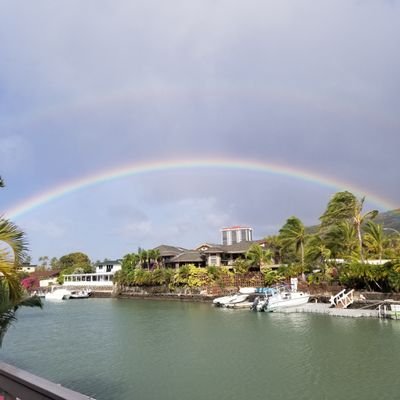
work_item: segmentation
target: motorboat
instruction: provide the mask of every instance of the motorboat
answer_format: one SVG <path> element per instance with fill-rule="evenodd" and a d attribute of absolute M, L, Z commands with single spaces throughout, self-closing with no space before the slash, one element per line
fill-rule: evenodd
<path fill-rule="evenodd" d="M 256 293 L 257 289 L 258 288 L 252 287 L 241 287 L 243 288 L 239 288 L 239 293 L 242 294 L 252 294 Z"/>
<path fill-rule="evenodd" d="M 48 300 L 66 300 L 70 298 L 71 297 L 71 293 L 69 290 L 61 288 L 59 288 L 47 293 L 46 292 L 45 299 Z"/>
<path fill-rule="evenodd" d="M 237 293 L 233 295 L 220 297 L 213 300 L 213 304 L 216 306 L 220 307 L 224 307 L 228 305 L 229 304 L 234 304 L 242 302 L 246 300 L 249 296 L 249 294 L 245 294 Z"/>
<path fill-rule="evenodd" d="M 78 299 L 89 298 L 91 294 L 91 291 L 89 290 L 72 290 L 71 293 L 70 298 L 73 299 Z"/>
<path fill-rule="evenodd" d="M 262 311 L 271 312 L 283 308 L 292 307 L 302 305 L 308 303 L 310 296 L 309 294 L 301 291 L 292 291 L 289 287 L 285 286 L 278 286 L 270 289 L 261 295 L 256 297 L 251 308 L 257 311 Z"/>

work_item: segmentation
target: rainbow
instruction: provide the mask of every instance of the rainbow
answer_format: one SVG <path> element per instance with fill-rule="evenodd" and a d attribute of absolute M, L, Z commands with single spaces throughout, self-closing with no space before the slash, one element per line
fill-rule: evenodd
<path fill-rule="evenodd" d="M 131 176 L 155 172 L 174 170 L 199 169 L 222 169 L 248 171 L 266 173 L 289 177 L 302 180 L 322 186 L 334 188 L 336 190 L 350 190 L 355 194 L 361 196 L 366 196 L 368 201 L 386 210 L 396 209 L 398 206 L 386 199 L 369 192 L 364 189 L 352 184 L 323 175 L 314 173 L 310 171 L 276 163 L 270 163 L 262 161 L 229 159 L 220 158 L 169 160 L 142 162 L 129 164 L 102 171 L 83 177 L 73 180 L 65 182 L 57 186 L 28 198 L 5 211 L 5 218 L 15 219 L 35 209 L 62 197 L 85 188 L 118 179 Z"/>

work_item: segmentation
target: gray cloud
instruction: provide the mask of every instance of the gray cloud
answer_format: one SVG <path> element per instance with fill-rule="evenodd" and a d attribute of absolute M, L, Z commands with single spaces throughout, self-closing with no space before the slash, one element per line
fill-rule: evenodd
<path fill-rule="evenodd" d="M 65 181 L 124 164 L 152 160 L 221 156 L 233 159 L 244 158 L 288 165 L 363 187 L 395 203 L 400 201 L 398 162 L 399 134 L 400 44 L 399 3 L 392 1 L 315 2 L 310 0 L 255 1 L 209 0 L 199 2 L 171 1 L 86 1 L 84 5 L 76 1 L 56 3 L 45 0 L 20 7 L 14 2 L 3 2 L 0 18 L 0 88 L 0 173 L 11 183 L 3 197 L 8 205 Z M 171 240 L 177 244 L 184 237 L 187 245 L 218 236 L 219 224 L 251 223 L 260 236 L 278 226 L 293 213 L 310 223 L 317 219 L 333 189 L 281 177 L 217 171 L 203 172 L 186 171 L 178 174 L 155 174 L 86 192 L 77 205 L 73 197 L 66 198 L 64 211 L 86 235 L 88 248 L 96 253 L 96 243 L 104 241 L 114 254 L 125 251 L 125 246 Z M 95 218 L 104 218 L 122 245 L 103 232 L 95 239 L 87 239 L 87 230 L 102 230 Z M 84 213 L 78 206 L 83 204 L 91 211 Z M 72 247 L 78 237 L 66 240 Z M 41 211 L 53 214 L 51 207 Z"/>

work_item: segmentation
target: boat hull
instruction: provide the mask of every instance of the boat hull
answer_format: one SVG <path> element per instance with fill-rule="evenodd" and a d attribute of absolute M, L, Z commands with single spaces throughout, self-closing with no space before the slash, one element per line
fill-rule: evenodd
<path fill-rule="evenodd" d="M 273 311 L 277 310 L 281 308 L 285 308 L 299 306 L 308 303 L 310 295 L 302 292 L 295 293 L 291 293 L 289 298 L 271 298 L 265 308 L 265 311 Z"/>
<path fill-rule="evenodd" d="M 247 294 L 235 294 L 235 295 L 220 297 L 213 300 L 213 304 L 216 306 L 223 307 L 227 306 L 229 304 L 236 304 L 245 301 L 250 296 Z"/>
<path fill-rule="evenodd" d="M 53 291 L 46 294 L 45 297 L 46 300 L 55 300 L 59 301 L 63 300 L 67 300 L 71 297 L 71 293 L 69 290 L 63 289 L 57 289 Z"/>

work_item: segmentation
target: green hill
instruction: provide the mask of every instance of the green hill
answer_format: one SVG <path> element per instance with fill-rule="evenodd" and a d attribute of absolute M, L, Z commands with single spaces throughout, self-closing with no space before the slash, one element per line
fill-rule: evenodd
<path fill-rule="evenodd" d="M 396 209 L 396 210 L 389 211 L 378 214 L 374 221 L 377 223 L 382 224 L 383 224 L 385 229 L 386 228 L 394 229 L 400 232 L 400 209 Z"/>
<path fill-rule="evenodd" d="M 377 217 L 373 221 L 379 224 L 383 224 L 384 228 L 389 230 L 387 232 L 388 234 L 391 230 L 396 230 L 400 232 L 400 209 L 379 213 Z M 306 228 L 307 233 L 312 234 L 318 232 L 318 226 L 314 225 Z M 394 232 L 392 231 L 392 233 L 396 233 Z"/>

